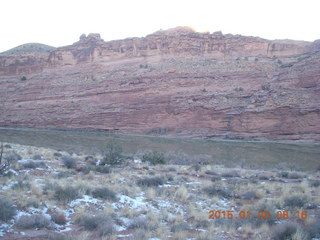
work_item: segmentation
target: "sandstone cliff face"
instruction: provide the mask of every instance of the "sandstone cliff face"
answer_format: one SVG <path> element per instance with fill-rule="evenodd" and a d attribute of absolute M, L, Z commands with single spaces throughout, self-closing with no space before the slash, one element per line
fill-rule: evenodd
<path fill-rule="evenodd" d="M 154 33 L 143 38 L 133 38 L 108 42 L 104 42 L 98 34 L 82 35 L 79 41 L 70 46 L 55 49 L 49 53 L 24 56 L 0 56 L 0 126 L 19 126 L 41 128 L 68 129 L 97 129 L 117 131 L 125 133 L 159 134 L 227 138 L 320 141 L 320 112 L 319 108 L 320 98 L 319 86 L 320 72 L 320 42 L 282 41 L 271 41 L 253 37 L 226 35 L 219 33 L 197 33 L 187 28 L 178 28 Z M 26 75 L 27 81 L 20 81 L 20 75 Z"/>

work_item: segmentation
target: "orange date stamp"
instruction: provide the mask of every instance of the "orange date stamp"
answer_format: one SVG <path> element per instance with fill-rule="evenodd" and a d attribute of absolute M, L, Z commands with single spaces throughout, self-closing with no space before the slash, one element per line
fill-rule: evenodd
<path fill-rule="evenodd" d="M 209 211 L 209 219 L 267 219 L 272 218 L 275 216 L 278 220 L 285 219 L 307 219 L 308 215 L 308 211 L 292 211 L 280 210 L 275 212 L 265 211 L 254 212 L 248 211 L 242 211 L 238 212 L 232 211 Z"/>

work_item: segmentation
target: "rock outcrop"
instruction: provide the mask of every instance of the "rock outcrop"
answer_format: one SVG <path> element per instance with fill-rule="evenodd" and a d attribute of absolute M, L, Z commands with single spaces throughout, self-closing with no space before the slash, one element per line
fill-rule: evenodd
<path fill-rule="evenodd" d="M 79 41 L 72 45 L 55 49 L 49 52 L 19 55 L 0 55 L 0 125 L 41 128 L 107 130 L 125 133 L 159 134 L 223 138 L 320 141 L 320 94 L 319 90 L 320 74 L 320 41 L 311 42 L 284 40 L 271 41 L 255 37 L 217 33 L 198 33 L 186 27 L 155 32 L 143 38 L 132 38 L 107 42 L 103 41 L 99 34 L 82 35 Z M 22 81 L 20 76 L 25 76 L 26 80 Z"/>

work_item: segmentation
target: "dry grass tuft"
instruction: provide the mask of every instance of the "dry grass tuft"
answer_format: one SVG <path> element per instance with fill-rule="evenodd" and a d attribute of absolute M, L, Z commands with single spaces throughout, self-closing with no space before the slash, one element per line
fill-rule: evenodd
<path fill-rule="evenodd" d="M 183 203 L 187 203 L 189 195 L 188 193 L 188 189 L 184 186 L 180 186 L 176 191 L 175 195 L 175 199 Z"/>
<path fill-rule="evenodd" d="M 164 179 L 160 177 L 152 177 L 150 178 L 144 178 L 140 179 L 137 181 L 137 185 L 141 186 L 150 187 L 156 187 L 160 185 L 163 185 L 164 183 Z"/>
<path fill-rule="evenodd" d="M 16 214 L 16 209 L 11 201 L 2 197 L 0 197 L 0 220 L 3 221 L 7 221 L 13 218 Z"/>
<path fill-rule="evenodd" d="M 31 215 L 24 215 L 20 216 L 16 223 L 16 225 L 18 228 L 25 229 L 41 229 L 43 228 L 52 229 L 53 227 L 51 220 L 46 216 L 41 214 L 35 214 Z"/>

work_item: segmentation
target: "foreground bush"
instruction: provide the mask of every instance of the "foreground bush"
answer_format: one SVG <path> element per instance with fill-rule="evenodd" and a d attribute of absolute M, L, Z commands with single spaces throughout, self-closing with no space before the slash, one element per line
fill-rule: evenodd
<path fill-rule="evenodd" d="M 116 200 L 116 194 L 112 191 L 107 188 L 97 188 L 92 191 L 92 196 L 96 198 L 100 198 L 110 200 L 114 200 L 112 201 Z"/>
<path fill-rule="evenodd" d="M 289 174 L 288 172 L 288 177 L 286 178 L 291 179 L 297 179 L 304 178 L 304 176 L 300 173 L 294 172 L 290 172 Z"/>
<path fill-rule="evenodd" d="M 78 187 L 68 186 L 65 187 L 57 186 L 54 189 L 54 195 L 55 199 L 59 200 L 60 201 L 66 202 L 71 201 L 80 197 L 80 190 Z"/>
<path fill-rule="evenodd" d="M 150 222 L 146 217 L 140 216 L 138 217 L 134 217 L 136 218 L 132 219 L 130 224 L 128 228 L 131 229 L 142 229 L 147 230 L 152 228 L 152 226 Z"/>
<path fill-rule="evenodd" d="M 233 170 L 234 171 L 230 171 L 222 173 L 221 176 L 225 178 L 240 177 L 239 173 L 237 171 Z"/>
<path fill-rule="evenodd" d="M 259 199 L 260 197 L 257 193 L 256 191 L 247 191 L 249 192 L 246 192 L 240 197 L 245 200 Z"/>
<path fill-rule="evenodd" d="M 180 223 L 179 223 L 171 226 L 171 231 L 174 232 L 179 232 L 183 231 L 190 230 L 190 227 L 188 223 L 184 222 Z"/>
<path fill-rule="evenodd" d="M 106 147 L 105 157 L 104 158 L 102 162 L 103 164 L 116 165 L 122 163 L 123 159 L 122 152 L 123 151 L 121 146 L 117 141 L 111 140 L 113 141 L 109 141 Z"/>
<path fill-rule="evenodd" d="M 277 218 L 275 212 L 275 206 L 267 203 L 261 203 L 257 205 L 254 205 L 250 212 L 251 214 L 251 218 L 246 219 L 242 220 L 249 225 L 253 226 L 254 227 L 259 227 L 264 224 L 272 225 L 276 223 L 278 219 Z M 258 216 L 262 213 L 260 212 L 269 213 L 269 217 L 263 218 L 259 218 Z"/>
<path fill-rule="evenodd" d="M 97 172 L 102 173 L 111 173 L 111 168 L 107 166 L 95 166 L 94 170 Z"/>
<path fill-rule="evenodd" d="M 25 161 L 27 162 L 23 162 L 22 165 L 24 168 L 29 169 L 41 168 L 45 168 L 47 167 L 45 163 L 41 162 L 33 161 Z"/>
<path fill-rule="evenodd" d="M 150 177 L 152 178 L 147 178 L 139 179 L 137 182 L 138 185 L 141 186 L 147 186 L 147 187 L 163 185 L 164 184 L 164 180 L 162 178 L 158 177 Z"/>
<path fill-rule="evenodd" d="M 83 226 L 85 230 L 93 231 L 94 230 L 98 230 L 100 236 L 110 235 L 114 233 L 115 232 L 115 228 L 113 220 L 110 216 L 107 216 L 103 214 L 95 216 L 91 215 L 85 215 L 78 218 L 76 222 Z"/>
<path fill-rule="evenodd" d="M 19 180 L 14 184 L 11 187 L 11 189 L 16 190 L 30 189 L 31 185 L 28 181 L 27 179 L 23 179 Z"/>
<path fill-rule="evenodd" d="M 69 169 L 77 167 L 76 166 L 76 160 L 73 158 L 68 156 L 64 156 L 62 157 L 63 165 Z"/>
<path fill-rule="evenodd" d="M 51 229 L 52 227 L 52 223 L 49 218 L 42 214 L 34 214 L 32 215 L 23 215 L 17 220 L 16 225 L 18 228 L 25 229 L 39 229 L 44 228 Z"/>
<path fill-rule="evenodd" d="M 54 177 L 60 179 L 64 178 L 68 178 L 68 177 L 72 176 L 72 173 L 68 172 L 59 172 L 55 174 Z"/>
<path fill-rule="evenodd" d="M 3 221 L 7 221 L 13 218 L 16 214 L 16 209 L 13 205 L 11 201 L 2 197 L 0 197 L 0 220 Z"/>
<path fill-rule="evenodd" d="M 302 208 L 308 201 L 307 197 L 303 195 L 293 195 L 295 196 L 291 196 L 284 199 L 284 207 L 293 208 Z"/>
<path fill-rule="evenodd" d="M 149 162 L 153 165 L 160 164 L 164 164 L 166 163 L 165 159 L 164 154 L 156 151 L 152 151 L 152 152 L 145 153 L 142 158 L 142 161 L 145 162 Z"/>
<path fill-rule="evenodd" d="M 282 223 L 275 226 L 273 230 L 273 239 L 276 240 L 286 240 L 293 239 L 293 237 L 297 231 L 298 229 L 298 225 L 295 223 L 289 222 L 287 223 Z"/>
<path fill-rule="evenodd" d="M 15 162 L 21 160 L 22 158 L 20 155 L 15 152 L 12 153 L 12 154 L 5 157 L 4 156 L 4 160 L 6 160 L 10 162 Z"/>
<path fill-rule="evenodd" d="M 33 156 L 33 160 L 42 160 L 42 156 L 38 154 L 37 154 Z"/>
<path fill-rule="evenodd" d="M 320 238 L 320 221 L 316 221 L 311 223 L 307 225 L 306 225 L 305 229 L 308 234 L 310 237 L 311 238 Z"/>
<path fill-rule="evenodd" d="M 320 185 L 320 180 L 316 180 L 312 182 L 311 182 L 310 186 L 313 187 L 319 187 Z"/>
<path fill-rule="evenodd" d="M 229 198 L 233 196 L 233 194 L 231 190 L 227 188 L 223 187 L 219 185 L 214 185 L 207 187 L 203 188 L 203 190 L 207 195 L 212 196 L 219 196 L 225 198 Z"/>

